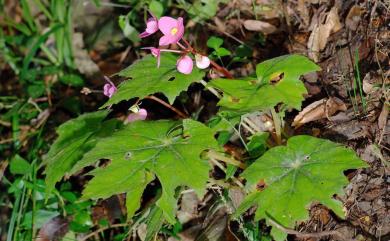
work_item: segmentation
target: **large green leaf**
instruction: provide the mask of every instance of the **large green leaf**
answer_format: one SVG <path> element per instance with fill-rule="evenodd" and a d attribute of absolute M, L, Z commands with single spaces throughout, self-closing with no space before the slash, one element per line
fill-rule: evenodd
<path fill-rule="evenodd" d="M 142 98 L 149 95 L 157 93 L 163 93 L 168 99 L 171 104 L 174 100 L 181 92 L 186 90 L 190 84 L 203 78 L 204 73 L 197 68 L 193 69 L 192 73 L 187 75 L 179 73 L 176 69 L 176 62 L 179 56 L 169 53 L 161 53 L 161 63 L 159 68 L 156 67 L 157 63 L 156 58 L 151 55 L 146 56 L 120 72 L 117 74 L 130 79 L 124 82 L 119 86 L 118 90 L 103 107 L 136 97 Z"/>
<path fill-rule="evenodd" d="M 101 122 L 106 116 L 108 112 L 106 111 L 101 111 L 84 114 L 63 124 L 57 129 L 58 137 L 44 158 L 43 165 L 46 165 L 45 174 L 46 172 L 46 177 L 47 191 L 50 192 L 54 187 L 55 183 L 61 179 L 85 153 L 91 149 L 96 143 L 96 134 L 100 132 L 102 126 Z M 108 125 L 104 126 L 108 129 Z"/>
<path fill-rule="evenodd" d="M 300 76 L 307 73 L 320 70 L 320 68 L 304 56 L 296 55 L 286 55 L 265 61 L 257 65 L 256 69 L 257 79 L 253 78 L 248 78 L 236 80 L 226 79 L 216 79 L 211 81 L 210 85 L 223 91 L 224 95 L 218 104 L 224 109 L 233 110 L 241 112 L 248 112 L 258 110 L 262 110 L 273 107 L 279 103 L 284 103 L 293 108 L 300 109 L 301 103 L 304 99 L 303 95 L 307 92 L 303 83 L 299 79 Z"/>
<path fill-rule="evenodd" d="M 330 141 L 303 135 L 293 137 L 288 140 L 287 146 L 280 146 L 272 148 L 245 170 L 242 176 L 246 178 L 247 182 L 246 186 L 252 191 L 238 209 L 236 215 L 237 216 L 254 204 L 259 206 L 256 213 L 256 219 L 265 218 L 269 215 L 282 225 L 289 227 L 294 227 L 296 221 L 304 220 L 308 217 L 308 213 L 306 209 L 313 201 L 317 201 L 333 209 L 338 215 L 343 216 L 342 208 L 342 204 L 331 197 L 335 194 L 343 194 L 343 188 L 348 182 L 343 173 L 344 170 L 357 168 L 366 166 L 364 162 L 359 159 L 353 151 Z M 276 240 L 283 240 L 287 235 L 273 227 L 272 232 Z M 265 182 L 266 188 L 262 191 L 255 190 L 256 184 L 263 180 Z"/>
<path fill-rule="evenodd" d="M 202 196 L 208 179 L 209 167 L 208 162 L 200 158 L 201 151 L 218 147 L 212 131 L 201 123 L 186 118 L 183 123 L 172 121 L 141 121 L 132 123 L 108 137 L 100 140 L 95 147 L 85 155 L 81 161 L 76 164 L 72 171 L 73 173 L 86 166 L 91 165 L 101 158 L 112 160 L 107 167 L 98 168 L 91 172 L 94 177 L 88 184 L 83 193 L 83 198 L 106 198 L 117 193 L 127 193 L 127 206 L 131 208 L 130 215 L 137 209 L 144 187 L 152 180 L 154 175 L 158 178 L 162 186 L 162 194 L 157 204 L 163 211 L 165 216 L 169 222 L 175 223 L 175 209 L 177 201 L 175 197 L 175 189 L 179 186 L 187 186 L 194 189 L 198 195 Z"/>

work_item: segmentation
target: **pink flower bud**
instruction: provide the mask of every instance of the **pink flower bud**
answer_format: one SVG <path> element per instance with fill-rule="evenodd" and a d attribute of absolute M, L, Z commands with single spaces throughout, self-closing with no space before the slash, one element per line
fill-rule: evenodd
<path fill-rule="evenodd" d="M 151 50 L 151 54 L 155 57 L 159 57 L 160 55 L 160 49 L 156 48 L 151 47 L 153 48 L 149 49 Z"/>
<path fill-rule="evenodd" d="M 144 38 L 153 34 L 158 31 L 158 22 L 157 18 L 150 13 L 153 16 L 147 20 L 146 24 L 147 26 L 144 32 L 140 34 L 139 35 L 140 38 Z"/>
<path fill-rule="evenodd" d="M 106 80 L 108 83 L 104 85 L 103 90 L 103 94 L 108 97 L 111 98 L 112 96 L 117 90 L 116 86 L 114 84 L 108 77 L 104 76 Z"/>
<path fill-rule="evenodd" d="M 142 108 L 137 111 L 139 112 L 129 114 L 126 120 L 126 123 L 128 123 L 140 120 L 145 120 L 147 116 L 147 110 Z"/>
<path fill-rule="evenodd" d="M 193 60 L 187 55 L 184 56 L 178 59 L 177 64 L 177 70 L 181 73 L 186 74 L 190 74 L 192 72 L 193 66 Z"/>
<path fill-rule="evenodd" d="M 209 67 L 210 63 L 210 59 L 206 56 L 200 55 L 201 54 L 196 54 L 195 57 L 196 62 L 196 66 L 200 69 L 204 69 L 208 67 Z"/>

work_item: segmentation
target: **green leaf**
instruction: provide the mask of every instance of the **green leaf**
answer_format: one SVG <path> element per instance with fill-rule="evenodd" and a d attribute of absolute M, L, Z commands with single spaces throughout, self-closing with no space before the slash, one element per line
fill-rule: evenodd
<path fill-rule="evenodd" d="M 43 95 L 45 91 L 45 87 L 43 83 L 36 83 L 38 84 L 34 84 L 28 85 L 27 90 L 28 95 L 32 98 L 37 98 Z"/>
<path fill-rule="evenodd" d="M 56 183 L 58 181 L 71 169 L 76 162 L 80 160 L 83 155 L 95 145 L 96 141 L 96 135 L 101 129 L 103 125 L 101 123 L 108 113 L 107 111 L 99 111 L 101 112 L 96 112 L 84 114 L 63 124 L 57 129 L 58 137 L 47 154 L 44 158 L 43 165 L 47 165 L 45 170 L 46 176 L 47 192 L 51 191 Z M 106 129 L 107 125 L 105 125 Z"/>
<path fill-rule="evenodd" d="M 257 65 L 256 69 L 257 79 L 249 78 L 237 80 L 225 79 L 216 79 L 211 81 L 210 85 L 224 91 L 223 97 L 218 104 L 224 109 L 233 110 L 241 112 L 248 112 L 258 110 L 262 110 L 273 107 L 279 103 L 284 103 L 290 107 L 300 109 L 301 103 L 304 99 L 303 95 L 307 92 L 305 86 L 299 79 L 300 76 L 307 73 L 320 70 L 320 68 L 304 56 L 296 55 L 287 55 L 265 61 Z"/>
<path fill-rule="evenodd" d="M 269 133 L 267 132 L 261 132 L 253 135 L 247 145 L 248 147 L 249 156 L 252 158 L 258 157 L 264 153 L 266 151 L 267 147 L 266 143 L 269 136 Z"/>
<path fill-rule="evenodd" d="M 228 56 L 232 54 L 231 53 L 228 49 L 222 47 L 215 50 L 216 55 L 218 55 L 220 57 Z"/>
<path fill-rule="evenodd" d="M 16 154 L 14 158 L 11 160 L 10 165 L 10 172 L 13 174 L 23 174 L 21 175 L 27 174 L 31 172 L 31 167 L 29 163 L 23 158 L 17 154 Z"/>
<path fill-rule="evenodd" d="M 168 99 L 170 103 L 173 103 L 174 99 L 183 91 L 187 89 L 191 83 L 201 80 L 205 74 L 195 67 L 192 72 L 193 73 L 187 75 L 179 73 L 176 69 L 176 62 L 179 56 L 168 53 L 162 53 L 161 58 L 161 63 L 159 68 L 157 68 L 157 59 L 151 55 L 149 55 L 136 62 L 127 68 L 117 74 L 123 77 L 131 78 L 120 85 L 117 92 L 109 100 L 103 107 L 118 103 L 123 100 L 128 100 L 135 97 L 139 97 L 142 98 L 146 96 L 160 92 L 164 94 Z"/>
<path fill-rule="evenodd" d="M 164 12 L 164 8 L 163 3 L 159 2 L 161 1 L 156 0 L 152 0 L 149 4 L 149 8 L 152 13 L 158 18 L 160 18 Z"/>
<path fill-rule="evenodd" d="M 160 230 L 163 224 L 164 219 L 162 210 L 156 206 L 153 206 L 150 211 L 150 213 L 146 221 L 147 226 L 147 230 L 146 234 L 145 241 L 149 241 L 154 239 L 157 234 Z"/>
<path fill-rule="evenodd" d="M 133 42 L 136 43 L 140 41 L 139 34 L 139 33 L 135 27 L 131 25 L 129 19 L 129 15 L 126 16 L 123 15 L 119 16 L 118 23 L 123 32 L 124 36 Z"/>
<path fill-rule="evenodd" d="M 342 194 L 344 185 L 345 186 L 349 183 L 343 172 L 344 170 L 365 167 L 366 165 L 363 161 L 359 159 L 353 151 L 330 141 L 303 135 L 293 137 L 288 140 L 287 146 L 280 146 L 272 148 L 245 170 L 242 175 L 247 181 L 247 188 L 253 190 L 239 207 L 235 215 L 237 216 L 251 206 L 255 204 L 258 205 L 255 217 L 256 220 L 271 217 L 284 226 L 293 228 L 297 221 L 305 220 L 308 216 L 307 208 L 313 201 L 317 201 L 327 206 L 335 211 L 339 215 L 343 217 L 342 204 L 331 197 L 335 194 Z M 273 227 L 271 232 L 276 240 L 284 240 L 286 234 Z M 258 182 L 264 180 L 266 188 L 260 192 L 255 189 Z"/>
<path fill-rule="evenodd" d="M 67 74 L 60 77 L 60 81 L 63 83 L 71 86 L 80 87 L 84 85 L 84 81 L 82 77 L 76 74 Z"/>
<path fill-rule="evenodd" d="M 74 217 L 72 221 L 78 225 L 82 226 L 86 226 L 91 227 L 93 224 L 91 217 L 91 216 L 88 211 L 82 210 L 84 211 L 77 212 Z"/>
<path fill-rule="evenodd" d="M 47 39 L 51 34 L 60 29 L 64 26 L 63 25 L 59 23 L 55 23 L 43 34 L 38 37 L 34 42 L 28 52 L 23 59 L 23 66 L 20 74 L 20 78 L 24 81 L 27 75 L 28 75 L 29 69 L 29 65 L 40 47 Z"/>
<path fill-rule="evenodd" d="M 127 219 L 131 219 L 135 213 L 140 207 L 140 200 L 142 197 L 143 192 L 147 185 L 149 183 L 154 180 L 154 175 L 148 172 L 145 172 L 145 176 L 140 184 L 141 185 L 136 185 L 132 188 L 127 191 L 126 195 L 126 199 Z"/>
<path fill-rule="evenodd" d="M 216 116 L 212 117 L 208 122 L 208 126 L 214 130 L 215 132 L 228 131 L 230 132 L 240 121 L 241 119 L 241 115 L 234 112 L 224 111 L 219 111 Z"/>
<path fill-rule="evenodd" d="M 56 211 L 50 211 L 41 209 L 34 212 L 34 227 L 38 229 L 40 228 L 46 223 L 53 218 L 59 215 L 60 214 Z M 23 215 L 24 217 L 22 224 L 21 224 L 24 228 L 31 229 L 33 224 L 32 222 L 33 220 L 32 216 L 33 212 L 31 211 L 29 212 L 28 212 Z"/>
<path fill-rule="evenodd" d="M 213 36 L 209 38 L 207 42 L 207 46 L 210 48 L 214 49 L 215 50 L 219 48 L 223 43 L 223 39 L 216 37 Z"/>
<path fill-rule="evenodd" d="M 218 4 L 221 2 L 225 2 L 221 0 L 196 0 L 191 3 L 188 3 L 186 10 L 192 17 L 191 19 L 196 22 L 198 22 L 202 20 L 206 20 L 211 18 L 215 16 L 218 9 Z"/>
<path fill-rule="evenodd" d="M 241 58 L 250 57 L 252 56 L 253 50 L 248 46 L 244 44 L 241 45 L 236 48 L 236 55 Z"/>
<path fill-rule="evenodd" d="M 106 167 L 97 168 L 89 174 L 94 176 L 83 192 L 83 198 L 106 198 L 119 193 L 128 193 L 127 200 L 133 199 L 128 205 L 132 214 L 138 208 L 142 189 L 151 181 L 153 176 L 157 176 L 162 186 L 162 197 L 157 201 L 157 205 L 163 210 L 165 218 L 171 223 L 175 224 L 175 210 L 177 201 L 175 197 L 175 189 L 179 186 L 186 186 L 194 189 L 198 195 L 202 196 L 208 179 L 209 167 L 208 162 L 200 157 L 201 152 L 207 149 L 217 148 L 217 144 L 212 131 L 201 123 L 186 118 L 182 124 L 182 128 L 179 128 L 181 123 L 173 121 L 140 121 L 129 124 L 109 137 L 100 139 L 96 146 L 84 156 L 82 160 L 75 165 L 71 173 L 75 173 L 79 170 L 94 163 L 101 158 L 110 159 L 111 163 Z"/>

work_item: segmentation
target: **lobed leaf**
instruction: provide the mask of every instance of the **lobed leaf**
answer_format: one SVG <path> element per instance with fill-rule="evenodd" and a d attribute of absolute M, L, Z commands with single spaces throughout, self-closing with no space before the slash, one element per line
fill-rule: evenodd
<path fill-rule="evenodd" d="M 175 209 L 177 201 L 175 197 L 175 189 L 180 186 L 186 186 L 194 189 L 199 196 L 203 195 L 209 172 L 209 166 L 207 161 L 200 158 L 200 153 L 207 149 L 217 148 L 217 144 L 212 131 L 201 123 L 186 118 L 179 129 L 181 122 L 163 120 L 159 121 L 140 121 L 132 123 L 108 137 L 100 140 L 95 147 L 84 156 L 82 160 L 74 166 L 72 173 L 94 163 L 99 159 L 108 159 L 112 162 L 106 167 L 100 167 L 91 172 L 93 178 L 88 184 L 83 193 L 83 198 L 106 198 L 117 193 L 127 193 L 127 204 L 130 216 L 137 209 L 145 186 L 156 176 L 162 184 L 162 194 L 156 205 L 163 210 L 163 214 L 170 223 L 175 224 Z"/>
<path fill-rule="evenodd" d="M 286 55 L 265 61 L 257 65 L 256 69 L 257 79 L 253 78 L 248 78 L 235 80 L 227 79 L 216 79 L 211 81 L 210 85 L 219 89 L 224 92 L 223 97 L 218 104 L 225 110 L 229 110 L 241 112 L 249 112 L 257 110 L 264 110 L 273 107 L 279 103 L 284 103 L 293 108 L 297 109 L 301 109 L 301 103 L 304 99 L 303 95 L 307 93 L 305 86 L 299 79 L 300 76 L 307 73 L 320 70 L 318 66 L 305 57 L 300 55 Z"/>
<path fill-rule="evenodd" d="M 293 137 L 288 140 L 287 146 L 281 146 L 275 147 L 269 150 L 244 171 L 242 175 L 247 181 L 246 187 L 252 190 L 245 200 L 237 210 L 235 217 L 253 205 L 258 205 L 255 217 L 257 219 L 273 217 L 278 222 L 287 227 L 294 227 L 295 223 L 308 217 L 308 213 L 306 209 L 313 201 L 317 201 L 333 209 L 339 215 L 343 217 L 342 204 L 331 197 L 335 194 L 343 194 L 343 188 L 348 182 L 343 173 L 344 170 L 365 167 L 366 165 L 363 161 L 359 159 L 353 151 L 330 141 L 308 136 L 303 135 Z M 273 228 L 271 232 L 276 240 L 284 240 L 287 235 L 277 229 Z M 256 186 L 260 181 L 264 181 L 266 186 L 264 190 L 260 191 L 254 190 Z"/>
<path fill-rule="evenodd" d="M 51 148 L 44 158 L 43 163 L 46 167 L 45 171 L 46 177 L 47 192 L 49 192 L 53 189 L 55 185 L 73 166 L 86 152 L 93 148 L 96 143 L 96 135 L 100 132 L 103 125 L 101 123 L 108 113 L 108 111 L 101 111 L 84 114 L 63 124 L 57 129 L 58 137 L 51 147 Z M 106 129 L 111 129 L 107 127 L 114 122 L 110 121 L 104 125 Z"/>
<path fill-rule="evenodd" d="M 170 53 L 161 53 L 161 63 L 159 68 L 157 68 L 157 59 L 151 55 L 149 55 L 135 62 L 132 65 L 118 73 L 118 75 L 130 79 L 119 85 L 118 91 L 102 106 L 104 107 L 118 103 L 124 100 L 128 100 L 132 98 L 138 97 L 142 98 L 155 93 L 163 93 L 168 99 L 171 104 L 174 100 L 182 91 L 188 90 L 187 89 L 191 83 L 201 80 L 205 74 L 197 68 L 194 68 L 191 74 L 186 75 L 178 72 L 176 69 L 176 63 L 178 56 Z"/>

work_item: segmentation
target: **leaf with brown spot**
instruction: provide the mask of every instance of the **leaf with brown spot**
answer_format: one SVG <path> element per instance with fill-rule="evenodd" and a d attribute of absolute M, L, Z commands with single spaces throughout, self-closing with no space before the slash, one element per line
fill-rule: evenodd
<path fill-rule="evenodd" d="M 257 78 L 251 77 L 233 80 L 229 79 L 214 79 L 208 84 L 213 87 L 217 88 L 223 92 L 223 96 L 218 105 L 224 110 L 243 112 L 260 111 L 273 107 L 281 102 L 292 108 L 301 109 L 301 103 L 304 99 L 304 94 L 308 93 L 301 80 L 299 79 L 301 75 L 320 70 L 320 68 L 306 57 L 299 55 L 284 55 L 262 62 L 256 66 L 256 72 Z M 233 100 L 239 98 L 239 102 Z"/>

